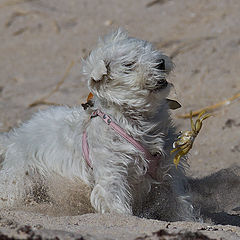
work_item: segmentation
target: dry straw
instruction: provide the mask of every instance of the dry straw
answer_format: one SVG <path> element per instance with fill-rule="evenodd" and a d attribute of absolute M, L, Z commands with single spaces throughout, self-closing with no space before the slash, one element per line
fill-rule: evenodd
<path fill-rule="evenodd" d="M 213 112 L 215 110 L 220 108 L 221 107 L 226 106 L 233 102 L 235 100 L 239 98 L 240 98 L 240 92 L 238 92 L 238 93 L 227 99 L 223 101 L 221 101 L 217 103 L 192 112 L 192 116 L 196 116 L 200 114 L 201 112 L 205 111 L 207 113 Z M 190 113 L 186 113 L 188 114 L 178 115 L 176 116 L 179 118 L 189 118 L 191 117 Z"/>
<path fill-rule="evenodd" d="M 60 105 L 58 104 L 46 101 L 46 99 L 53 95 L 55 93 L 59 91 L 59 89 L 64 82 L 65 80 L 69 75 L 69 74 L 75 63 L 73 60 L 69 65 L 65 72 L 64 76 L 62 78 L 57 84 L 54 89 L 45 96 L 35 101 L 28 106 L 30 107 L 34 107 L 38 105 Z"/>

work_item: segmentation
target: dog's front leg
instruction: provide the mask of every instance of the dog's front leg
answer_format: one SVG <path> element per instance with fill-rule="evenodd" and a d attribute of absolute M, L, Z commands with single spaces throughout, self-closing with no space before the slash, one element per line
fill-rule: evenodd
<path fill-rule="evenodd" d="M 114 212 L 126 214 L 132 214 L 131 197 L 129 190 L 129 188 L 126 177 L 124 177 L 118 172 L 111 172 L 103 173 L 97 180 L 95 185 L 91 194 L 91 204 L 99 213 Z"/>

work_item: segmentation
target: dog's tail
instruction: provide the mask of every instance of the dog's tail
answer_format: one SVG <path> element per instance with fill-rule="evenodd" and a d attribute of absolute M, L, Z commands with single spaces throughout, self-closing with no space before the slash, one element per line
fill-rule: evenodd
<path fill-rule="evenodd" d="M 201 179 L 189 179 L 190 184 L 193 196 L 193 202 L 196 207 L 199 208 L 202 216 L 205 220 L 210 220 L 218 224 L 226 225 L 227 224 L 233 225 L 240 226 L 240 167 L 235 166 L 231 168 L 221 170 L 209 176 L 205 177 Z"/>

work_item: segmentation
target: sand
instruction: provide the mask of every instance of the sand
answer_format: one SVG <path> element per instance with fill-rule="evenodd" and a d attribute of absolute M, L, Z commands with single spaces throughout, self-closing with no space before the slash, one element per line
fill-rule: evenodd
<path fill-rule="evenodd" d="M 172 112 L 172 116 L 179 130 L 188 130 L 190 126 L 189 119 L 180 119 L 178 116 L 225 100 L 240 92 L 240 27 L 240 2 L 236 0 L 203 0 L 199 1 L 175 0 L 154 1 L 148 0 L 102 1 L 56 0 L 0 0 L 0 131 L 5 131 L 30 118 L 34 112 L 48 107 L 46 103 L 74 105 L 82 103 L 88 94 L 87 84 L 80 74 L 81 61 L 95 45 L 98 38 L 118 27 L 124 27 L 133 36 L 154 42 L 159 49 L 171 56 L 175 64 L 175 69 L 170 78 L 175 87 L 171 94 L 182 104 L 182 108 Z M 31 207 L 23 209 L 5 209 L 0 211 L 0 239 L 136 239 L 187 239 L 207 239 L 206 235 L 212 239 L 240 239 L 239 188 L 234 185 L 232 207 L 226 203 L 229 196 L 220 195 L 219 201 L 223 203 L 222 209 L 217 209 L 215 214 L 226 211 L 222 218 L 224 225 L 217 225 L 213 223 L 198 223 L 178 222 L 174 223 L 136 218 L 130 216 L 89 214 L 79 215 L 71 209 L 69 216 L 61 216 L 55 212 L 49 215 L 45 212 L 34 211 Z M 189 177 L 201 178 L 233 166 L 239 166 L 240 154 L 240 97 L 226 105 L 214 110 L 214 116 L 204 121 L 202 130 L 189 157 Z"/>

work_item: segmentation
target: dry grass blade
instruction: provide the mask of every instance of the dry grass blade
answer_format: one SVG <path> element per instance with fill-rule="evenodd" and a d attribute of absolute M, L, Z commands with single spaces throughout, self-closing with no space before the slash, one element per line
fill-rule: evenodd
<path fill-rule="evenodd" d="M 44 100 L 38 99 L 40 100 L 37 100 L 33 103 L 28 106 L 30 107 L 34 107 L 40 105 L 46 105 L 53 106 L 51 105 L 57 106 L 61 106 L 64 104 L 53 103 L 55 102 L 49 102 Z"/>
<path fill-rule="evenodd" d="M 192 116 L 197 116 L 198 115 L 202 112 L 204 111 L 210 113 L 208 112 L 212 112 L 217 109 L 223 106 L 229 105 L 231 102 L 239 98 L 240 98 L 240 92 L 238 92 L 238 93 L 229 98 L 225 100 L 212 105 L 206 107 L 199 110 L 195 110 L 197 111 L 192 112 Z M 188 114 L 178 115 L 176 116 L 179 118 L 184 118 L 184 119 L 192 117 L 191 116 L 188 112 Z"/>
<path fill-rule="evenodd" d="M 68 67 L 63 77 L 62 78 L 57 84 L 53 90 L 45 96 L 35 101 L 29 105 L 29 107 L 33 107 L 39 105 L 58 105 L 60 104 L 53 103 L 46 101 L 46 99 L 53 95 L 55 92 L 59 91 L 60 86 L 64 83 L 65 80 L 68 76 L 70 72 L 70 71 L 74 65 L 75 63 L 73 60 Z"/>
<path fill-rule="evenodd" d="M 53 94 L 58 91 L 60 87 L 64 82 L 65 80 L 68 76 L 71 70 L 75 63 L 73 60 L 69 65 L 68 68 L 67 68 L 65 73 L 61 80 L 60 80 L 56 86 L 45 98 L 47 98 L 51 96 Z"/>
<path fill-rule="evenodd" d="M 11 27 L 11 26 L 17 18 L 22 17 L 28 16 L 31 15 L 36 15 L 42 17 L 44 19 L 49 19 L 51 21 L 56 33 L 60 33 L 61 29 L 61 28 L 57 21 L 48 16 L 47 14 L 36 10 L 32 11 L 28 11 L 18 10 L 16 11 L 15 11 L 7 21 L 5 24 L 6 29 L 7 28 Z M 22 28 L 13 34 L 15 36 L 20 34 L 29 29 L 27 28 L 29 27 L 24 27 Z"/>
<path fill-rule="evenodd" d="M 163 4 L 169 0 L 154 0 L 146 4 L 146 7 L 151 7 L 156 4 Z"/>
<path fill-rule="evenodd" d="M 8 20 L 5 24 L 5 28 L 6 26 L 7 28 L 11 26 L 17 18 L 26 16 L 30 15 L 34 15 L 34 14 L 38 15 L 42 15 L 43 17 L 47 17 L 46 14 L 42 13 L 38 11 L 28 11 L 18 10 L 14 12 L 13 12 L 9 19 Z"/>
<path fill-rule="evenodd" d="M 166 40 L 158 42 L 155 43 L 155 46 L 160 49 L 164 48 L 168 48 L 168 51 L 170 51 L 169 56 L 172 60 L 174 58 L 181 53 L 185 53 L 195 48 L 201 44 L 202 44 L 202 41 L 206 41 L 211 40 L 216 38 L 216 36 L 204 36 L 206 37 L 202 37 L 190 39 L 184 39 Z"/>
<path fill-rule="evenodd" d="M 21 28 L 15 32 L 14 31 L 13 36 L 17 36 L 23 33 L 29 29 L 28 27 L 24 27 L 22 28 Z"/>
<path fill-rule="evenodd" d="M 13 1 L 7 1 L 4 3 L 0 5 L 0 9 L 8 6 L 11 6 L 27 2 L 35 1 L 33 0 L 15 0 Z"/>

